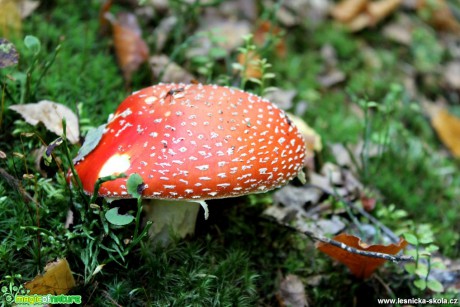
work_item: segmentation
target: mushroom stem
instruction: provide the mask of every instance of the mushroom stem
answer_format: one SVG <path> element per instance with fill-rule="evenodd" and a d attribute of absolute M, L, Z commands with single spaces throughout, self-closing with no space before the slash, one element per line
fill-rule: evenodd
<path fill-rule="evenodd" d="M 182 238 L 194 234 L 196 222 L 199 210 L 201 204 L 198 202 L 165 200 L 155 199 L 147 200 L 143 200 L 149 205 L 143 207 L 146 209 L 146 218 L 154 223 L 149 230 L 149 234 L 153 242 L 167 245 L 171 240 L 171 235 Z"/>

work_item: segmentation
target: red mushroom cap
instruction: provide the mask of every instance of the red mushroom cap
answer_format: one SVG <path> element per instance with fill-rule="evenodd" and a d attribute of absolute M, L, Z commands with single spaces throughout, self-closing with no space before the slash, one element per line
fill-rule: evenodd
<path fill-rule="evenodd" d="M 136 92 L 123 101 L 109 121 L 98 145 L 87 155 L 75 164 L 75 168 L 81 180 L 86 193 L 92 194 L 96 180 L 100 177 L 122 173 L 128 175 L 136 173 L 142 177 L 145 185 L 142 195 L 146 198 L 201 200 L 230 197 L 267 191 L 283 185 L 296 176 L 303 166 L 305 154 L 305 143 L 300 133 L 283 111 L 265 99 L 240 90 L 214 85 L 188 84 L 159 84 Z M 131 197 L 126 190 L 126 177 L 103 183 L 99 191 L 100 196 L 115 197 Z"/>

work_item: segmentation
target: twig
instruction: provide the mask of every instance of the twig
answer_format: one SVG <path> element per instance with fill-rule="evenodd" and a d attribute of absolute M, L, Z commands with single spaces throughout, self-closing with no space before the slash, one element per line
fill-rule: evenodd
<path fill-rule="evenodd" d="M 411 256 L 401 255 L 403 256 L 398 256 L 376 252 L 373 252 L 361 250 L 351 247 L 343 243 L 314 233 L 310 231 L 302 230 L 299 229 L 286 223 L 279 223 L 289 229 L 303 234 L 315 241 L 319 241 L 336 247 L 347 251 L 347 252 L 367 257 L 384 259 L 395 263 L 404 262 L 413 262 L 414 258 Z M 269 218 L 268 218 L 270 220 L 274 220 Z"/>
<path fill-rule="evenodd" d="M 10 174 L 4 169 L 0 167 L 0 177 L 3 177 L 10 186 L 15 189 L 19 191 L 19 192 L 23 197 L 23 198 L 26 202 L 30 202 L 34 203 L 37 207 L 40 207 L 40 204 L 23 188 L 20 182 L 20 181 Z"/>
<path fill-rule="evenodd" d="M 102 291 L 105 297 L 113 304 L 118 307 L 123 307 L 119 304 L 117 304 L 119 303 L 115 301 L 106 290 L 104 290 Z"/>
<path fill-rule="evenodd" d="M 397 243 L 399 240 L 398 236 L 395 235 L 393 231 L 392 231 L 377 219 L 371 215 L 361 208 L 358 207 L 353 204 L 349 201 L 338 195 L 329 193 L 329 192 L 322 188 L 316 185 L 310 184 L 307 185 L 310 186 L 320 190 L 321 191 L 325 194 L 331 196 L 335 197 L 338 200 L 342 202 L 347 206 L 358 211 L 360 214 L 367 218 L 374 224 L 384 232 L 392 241 Z"/>

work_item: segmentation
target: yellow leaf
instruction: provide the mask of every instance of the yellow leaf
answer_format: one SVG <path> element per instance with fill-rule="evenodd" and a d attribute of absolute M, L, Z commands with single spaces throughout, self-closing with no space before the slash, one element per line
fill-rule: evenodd
<path fill-rule="evenodd" d="M 445 109 L 441 109 L 434 114 L 431 120 L 433 127 L 437 133 L 439 137 L 443 143 L 450 151 L 455 157 L 460 158 L 460 118 L 452 115 Z"/>
<path fill-rule="evenodd" d="M 22 24 L 21 19 L 21 12 L 15 0 L 0 0 L 0 35 L 7 38 L 18 37 L 21 35 Z"/>
<path fill-rule="evenodd" d="M 76 284 L 71 271 L 68 263 L 66 259 L 59 259 L 55 262 L 48 263 L 45 269 L 45 274 L 36 276 L 32 281 L 25 284 L 25 288 L 29 289 L 30 291 L 29 295 L 37 294 L 42 295 L 52 294 L 55 295 L 65 294 L 69 292 Z"/>

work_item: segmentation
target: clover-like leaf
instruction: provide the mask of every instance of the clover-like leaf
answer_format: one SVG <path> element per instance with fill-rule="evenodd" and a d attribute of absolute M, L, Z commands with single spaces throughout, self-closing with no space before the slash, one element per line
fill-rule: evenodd
<path fill-rule="evenodd" d="M 86 136 L 85 141 L 79 151 L 76 158 L 73 161 L 74 164 L 82 159 L 92 151 L 99 143 L 103 135 L 105 128 L 106 124 L 103 124 L 96 128 L 93 128 L 89 130 Z"/>
<path fill-rule="evenodd" d="M 135 173 L 134 173 L 129 176 L 129 177 L 127 181 L 127 189 L 129 194 L 136 198 L 140 197 L 145 186 L 142 178 L 139 174 Z"/>
<path fill-rule="evenodd" d="M 107 211 L 105 214 L 106 219 L 112 224 L 119 226 L 123 226 L 128 224 L 132 222 L 134 219 L 134 217 L 130 215 L 122 215 L 118 213 L 119 207 L 115 207 Z"/>

